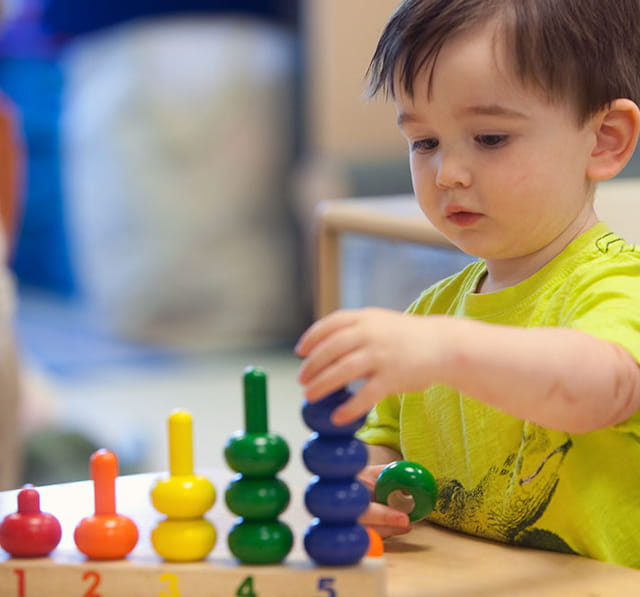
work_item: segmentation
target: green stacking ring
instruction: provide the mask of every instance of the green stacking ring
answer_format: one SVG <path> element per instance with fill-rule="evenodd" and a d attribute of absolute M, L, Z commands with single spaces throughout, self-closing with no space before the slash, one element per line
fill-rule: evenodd
<path fill-rule="evenodd" d="M 396 461 L 386 466 L 378 476 L 375 487 L 375 501 L 386 504 L 390 494 L 398 490 L 406 492 L 412 496 L 414 501 L 414 508 L 409 514 L 410 521 L 414 522 L 425 518 L 434 508 L 438 494 L 436 482 L 430 472 L 422 466 L 416 463 L 408 461 Z"/>

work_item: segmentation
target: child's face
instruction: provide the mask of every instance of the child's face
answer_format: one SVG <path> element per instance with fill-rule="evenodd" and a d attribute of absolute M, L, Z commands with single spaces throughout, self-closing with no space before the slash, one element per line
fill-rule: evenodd
<path fill-rule="evenodd" d="M 510 70 L 501 54 L 501 45 L 493 42 L 494 27 L 489 25 L 458 36 L 444 45 L 435 65 L 431 96 L 427 92 L 426 75 L 415 82 L 413 99 L 398 86 L 395 100 L 401 129 L 409 143 L 412 180 L 421 208 L 434 225 L 462 250 L 472 255 L 485 258 L 489 268 L 519 263 L 544 253 L 546 261 L 554 256 L 574 237 L 595 222 L 592 204 L 592 189 L 586 175 L 587 162 L 596 140 L 593 125 L 578 126 L 570 108 L 560 102 L 551 104 L 540 93 L 524 88 Z"/>

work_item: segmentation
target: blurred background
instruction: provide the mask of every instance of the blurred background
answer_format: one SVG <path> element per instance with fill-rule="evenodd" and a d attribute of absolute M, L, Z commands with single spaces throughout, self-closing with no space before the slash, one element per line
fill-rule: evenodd
<path fill-rule="evenodd" d="M 5 0 L 0 43 L 0 88 L 13 142 L 11 160 L 19 168 L 10 264 L 18 290 L 16 327 L 22 386 L 20 432 L 25 450 L 19 480 L 40 483 L 87 478 L 87 455 L 98 445 L 116 450 L 125 473 L 166 468 L 165 418 L 174 407 L 190 408 L 196 420 L 196 461 L 203 466 L 220 465 L 223 441 L 242 424 L 241 377 L 245 365 L 262 365 L 269 374 L 272 427 L 299 444 L 308 434 L 299 420 L 300 393 L 295 378 L 298 365 L 291 348 L 312 317 L 312 210 L 322 198 L 408 191 L 409 183 L 403 148 L 388 107 L 363 101 L 363 77 L 375 39 L 396 2 L 351 2 L 276 0 L 157 0 L 153 1 Z"/>
<path fill-rule="evenodd" d="M 23 448 L 17 482 L 47 483 L 87 478 L 87 455 L 100 446 L 117 452 L 124 473 L 166 468 L 165 419 L 174 407 L 189 408 L 195 416 L 196 461 L 201 467 L 222 466 L 222 444 L 242 423 L 241 375 L 246 365 L 262 365 L 269 375 L 271 427 L 289 440 L 295 456 L 308 433 L 299 420 L 300 393 L 295 379 L 298 363 L 292 352 L 296 339 L 313 318 L 313 208 L 322 199 L 397 194 L 411 191 L 405 144 L 397 130 L 392 105 L 363 99 L 365 72 L 377 38 L 398 0 L 48 0 L 4 0 L 0 42 L 0 108 L 9 142 L 0 145 L 0 162 L 11 164 L 17 181 L 14 198 L 2 197 L 13 224 L 9 262 L 18 290 L 16 324 L 21 386 L 20 444 Z M 439 277 L 460 267 L 459 254 L 426 254 L 427 249 L 355 238 L 345 247 L 348 305 L 371 303 L 402 308 L 431 281 L 428 269 Z M 389 271 L 412 270 L 421 274 L 389 283 Z M 622 175 L 640 175 L 637 157 Z"/>

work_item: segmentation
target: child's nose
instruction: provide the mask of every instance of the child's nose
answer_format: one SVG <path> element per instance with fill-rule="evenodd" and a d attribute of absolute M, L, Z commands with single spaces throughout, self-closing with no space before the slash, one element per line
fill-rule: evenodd
<path fill-rule="evenodd" d="M 471 174 L 469 168 L 465 165 L 460 157 L 449 155 L 442 155 L 437 166 L 436 175 L 436 185 L 439 189 L 444 190 L 457 187 L 461 187 L 465 188 L 471 185 Z"/>

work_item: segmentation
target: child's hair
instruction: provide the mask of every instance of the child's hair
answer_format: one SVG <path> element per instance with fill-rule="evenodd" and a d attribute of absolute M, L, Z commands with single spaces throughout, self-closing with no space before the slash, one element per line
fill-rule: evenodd
<path fill-rule="evenodd" d="M 427 89 L 430 93 L 433 66 L 444 43 L 458 34 L 495 19 L 515 72 L 523 84 L 541 89 L 550 101 L 567 101 L 573 106 L 580 123 L 617 98 L 628 98 L 640 104 L 640 0 L 404 0 L 393 14 L 382 35 L 368 70 L 370 97 L 382 90 L 388 96 L 395 97 L 397 84 L 412 98 L 417 76 L 423 71 L 427 76 Z"/>

